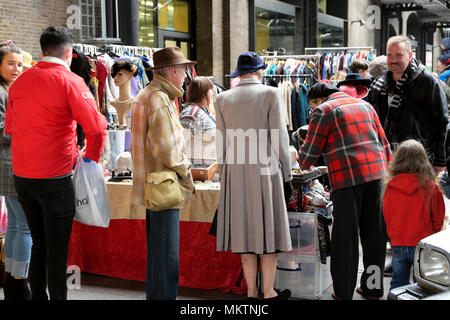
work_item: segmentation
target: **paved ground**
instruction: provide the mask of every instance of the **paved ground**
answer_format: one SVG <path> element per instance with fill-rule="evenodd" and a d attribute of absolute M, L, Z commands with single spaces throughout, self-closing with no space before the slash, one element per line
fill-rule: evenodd
<path fill-rule="evenodd" d="M 73 289 L 68 291 L 68 300 L 145 300 L 145 287 L 143 282 L 110 278 L 90 274 L 82 273 L 81 280 L 81 289 Z M 238 295 L 231 293 L 224 293 L 219 290 L 206 290 L 186 288 L 180 288 L 178 299 L 183 300 L 242 300 L 246 298 L 244 295 Z M 333 291 L 332 286 L 329 286 L 323 293 L 319 300 L 332 300 L 331 295 Z M 387 299 L 387 294 L 389 289 L 390 277 L 385 277 L 384 282 L 385 294 L 383 300 Z M 359 277 L 363 271 L 362 264 L 362 255 L 360 251 Z M 353 300 L 363 300 L 365 299 L 355 292 Z M 0 290 L 0 300 L 4 300 L 3 290 Z M 390 252 L 388 252 L 387 261 L 391 260 Z"/>

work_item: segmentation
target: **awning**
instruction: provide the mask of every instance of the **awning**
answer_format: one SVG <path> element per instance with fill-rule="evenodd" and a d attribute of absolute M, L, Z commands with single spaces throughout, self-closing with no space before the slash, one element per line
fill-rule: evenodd
<path fill-rule="evenodd" d="M 384 5 L 384 9 L 398 9 L 402 11 L 419 11 L 420 18 L 422 23 L 450 23 L 450 0 L 381 0 L 381 4 Z"/>

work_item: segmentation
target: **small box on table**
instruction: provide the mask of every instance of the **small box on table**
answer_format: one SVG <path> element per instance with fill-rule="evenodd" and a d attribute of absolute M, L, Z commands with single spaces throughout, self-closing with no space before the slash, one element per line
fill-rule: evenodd
<path fill-rule="evenodd" d="M 192 176 L 194 181 L 202 181 L 211 180 L 215 172 L 216 174 L 217 168 L 217 161 L 211 162 L 201 161 L 203 162 L 198 163 L 193 161 L 191 168 L 191 170 Z"/>

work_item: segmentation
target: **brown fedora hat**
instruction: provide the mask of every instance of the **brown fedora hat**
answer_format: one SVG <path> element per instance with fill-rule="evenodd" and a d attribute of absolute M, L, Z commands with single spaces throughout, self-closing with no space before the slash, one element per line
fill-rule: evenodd
<path fill-rule="evenodd" d="M 154 52 L 153 57 L 153 61 L 154 67 L 150 68 L 152 70 L 164 67 L 178 65 L 194 65 L 198 62 L 194 61 L 191 61 L 185 58 L 180 48 L 178 47 L 168 47 Z"/>

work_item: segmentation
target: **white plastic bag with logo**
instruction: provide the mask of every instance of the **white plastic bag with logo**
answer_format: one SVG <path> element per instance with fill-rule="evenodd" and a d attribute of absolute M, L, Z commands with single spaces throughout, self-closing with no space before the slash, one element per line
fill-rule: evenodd
<path fill-rule="evenodd" d="M 73 180 L 75 195 L 75 205 L 76 207 L 74 220 L 87 225 L 108 228 L 110 221 L 110 209 L 105 180 L 103 175 L 103 171 L 99 164 L 93 161 L 89 162 L 85 162 L 79 153 L 77 159 L 75 169 L 74 168 Z"/>

